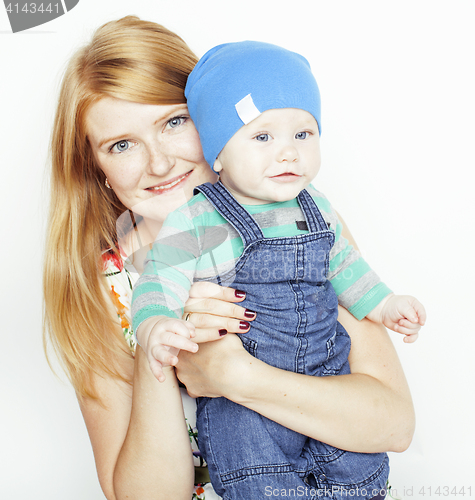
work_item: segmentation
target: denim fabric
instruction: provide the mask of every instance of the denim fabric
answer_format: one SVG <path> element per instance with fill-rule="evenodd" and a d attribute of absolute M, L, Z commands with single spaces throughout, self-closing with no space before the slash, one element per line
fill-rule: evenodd
<path fill-rule="evenodd" d="M 255 357 L 273 366 L 298 373 L 316 376 L 327 376 L 350 373 L 348 358 L 351 338 L 337 321 L 337 298 L 332 286 L 327 279 L 329 255 L 334 239 L 312 197 L 304 190 L 297 197 L 306 219 L 309 232 L 298 236 L 266 239 L 254 219 L 231 195 L 219 181 L 215 186 L 208 183 L 197 188 L 236 229 L 242 238 L 244 250 L 233 271 L 214 280 L 246 292 L 246 299 L 241 305 L 258 313 L 248 333 L 239 335 L 247 351 Z M 344 499 L 349 497 L 370 500 L 384 488 L 389 472 L 388 458 L 385 453 L 369 454 L 347 452 L 299 434 L 225 398 L 199 398 L 197 402 L 197 421 L 200 450 L 208 464 L 211 480 L 216 491 L 224 500 L 272 498 L 278 490 L 282 496 L 292 496 L 288 491 L 293 489 L 298 498 Z"/>

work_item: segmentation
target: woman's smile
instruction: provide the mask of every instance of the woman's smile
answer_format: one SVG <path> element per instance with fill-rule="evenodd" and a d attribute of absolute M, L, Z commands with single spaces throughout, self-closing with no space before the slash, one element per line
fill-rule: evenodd
<path fill-rule="evenodd" d="M 176 177 L 172 179 L 148 188 L 146 190 L 154 192 L 154 194 L 162 194 L 165 192 L 169 191 L 177 186 L 181 186 L 182 182 L 193 172 L 191 170 L 183 175 L 181 175 Z"/>

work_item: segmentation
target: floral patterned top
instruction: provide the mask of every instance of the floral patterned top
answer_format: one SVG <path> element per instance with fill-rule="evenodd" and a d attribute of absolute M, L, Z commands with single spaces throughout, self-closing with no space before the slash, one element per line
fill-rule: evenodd
<path fill-rule="evenodd" d="M 110 290 L 110 294 L 120 320 L 125 340 L 130 348 L 132 355 L 134 355 L 136 346 L 133 333 L 130 314 L 133 284 L 139 279 L 139 274 L 125 257 L 120 258 L 111 250 L 102 253 L 103 268 Z M 184 389 L 180 389 L 181 391 L 185 417 L 188 427 L 195 468 L 200 467 L 205 467 L 206 465 L 199 451 L 198 447 L 196 423 L 196 404 L 194 399 L 190 397 Z M 220 498 L 213 489 L 211 483 L 201 483 L 195 485 L 192 500 L 220 500 Z"/>

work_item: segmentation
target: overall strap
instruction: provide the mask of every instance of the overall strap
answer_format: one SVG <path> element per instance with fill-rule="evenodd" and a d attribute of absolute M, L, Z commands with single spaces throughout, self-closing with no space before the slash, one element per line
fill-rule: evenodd
<path fill-rule="evenodd" d="M 299 193 L 298 197 L 298 201 L 301 208 L 305 216 L 308 226 L 309 232 L 316 232 L 327 231 L 328 227 L 316 203 L 310 194 L 304 189 Z"/>
<path fill-rule="evenodd" d="M 237 230 L 243 241 L 245 247 L 257 240 L 265 238 L 263 233 L 254 219 L 235 199 L 224 186 L 220 181 L 213 185 L 209 182 L 196 187 L 194 191 L 194 195 L 198 191 L 203 193 L 208 200 L 223 217 Z"/>

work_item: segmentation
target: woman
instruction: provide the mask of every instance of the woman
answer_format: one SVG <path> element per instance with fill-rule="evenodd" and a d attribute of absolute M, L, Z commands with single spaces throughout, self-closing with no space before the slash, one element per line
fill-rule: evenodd
<path fill-rule="evenodd" d="M 177 376 L 192 396 L 225 396 L 303 434 L 352 452 L 404 451 L 413 436 L 414 418 L 410 396 L 397 356 L 385 332 L 366 321 L 359 323 L 343 310 L 339 319 L 352 337 L 351 375 L 321 378 L 304 376 L 275 369 L 249 356 L 234 333 L 246 332 L 255 314 L 235 304 L 244 298 L 241 292 L 204 283 L 194 284 L 184 314 L 197 326 L 195 341 L 201 345 L 197 355 L 181 350 L 177 367 L 166 368 L 166 381 L 161 384 L 153 377 L 142 349 L 135 347 L 128 324 L 128 295 L 144 255 L 168 213 L 190 197 L 196 185 L 216 179 L 204 160 L 195 128 L 188 116 L 183 92 L 187 76 L 198 59 L 177 35 L 158 25 L 129 17 L 100 27 L 91 42 L 72 59 L 64 77 L 52 138 L 52 199 L 44 282 L 46 321 L 51 340 L 63 360 L 75 388 L 92 444 L 100 482 L 107 499 L 136 498 L 190 499 L 193 494 L 212 498 L 209 486 L 193 490 L 194 472 L 190 443 Z M 124 268 L 122 254 L 131 256 L 128 267 Z M 128 219 L 131 225 L 115 224 Z"/>

